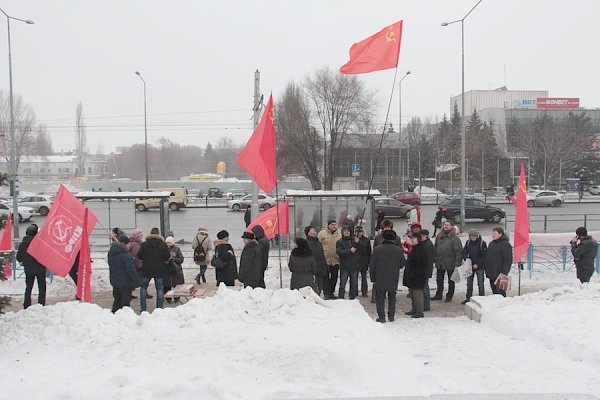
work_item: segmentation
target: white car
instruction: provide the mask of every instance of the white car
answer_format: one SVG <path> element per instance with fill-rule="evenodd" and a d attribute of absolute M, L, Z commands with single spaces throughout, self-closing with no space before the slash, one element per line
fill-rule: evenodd
<path fill-rule="evenodd" d="M 564 197 L 559 193 L 555 191 L 543 190 L 539 190 L 541 191 L 529 192 L 527 195 L 527 204 L 529 207 L 536 206 L 553 206 L 557 207 L 561 206 L 564 202 Z"/>
<path fill-rule="evenodd" d="M 589 193 L 593 195 L 600 195 L 600 186 L 590 186 L 589 189 Z"/>
<path fill-rule="evenodd" d="M 24 206 L 19 206 L 18 208 L 19 218 L 19 222 L 31 220 L 30 219 L 32 215 L 37 214 L 33 208 Z M 4 202 L 0 202 L 0 215 L 7 215 L 12 213 L 12 205 L 8 204 L 9 203 L 2 201 Z"/>
<path fill-rule="evenodd" d="M 252 194 L 240 198 L 227 201 L 227 207 L 235 211 L 238 211 L 251 205 L 251 200 Z M 270 208 L 276 204 L 276 199 L 272 197 L 262 194 L 258 194 L 258 204 L 260 209 L 266 210 Z"/>
<path fill-rule="evenodd" d="M 52 204 L 53 196 L 37 195 L 32 196 L 28 196 L 23 198 L 19 200 L 19 209 L 21 205 L 33 208 L 36 212 L 45 217 L 48 213 Z"/>

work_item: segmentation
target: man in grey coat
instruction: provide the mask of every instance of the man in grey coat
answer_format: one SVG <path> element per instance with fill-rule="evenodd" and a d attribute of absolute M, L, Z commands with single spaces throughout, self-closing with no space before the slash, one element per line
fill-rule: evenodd
<path fill-rule="evenodd" d="M 370 270 L 370 279 L 376 286 L 376 305 L 378 316 L 376 321 L 382 323 L 386 322 L 385 315 L 385 296 L 388 295 L 388 319 L 391 323 L 395 319 L 396 294 L 399 278 L 399 270 L 405 266 L 405 259 L 403 249 L 395 244 L 396 240 L 396 232 L 389 230 L 382 232 L 383 243 L 375 248 L 372 253 L 369 266 Z"/>
<path fill-rule="evenodd" d="M 446 220 L 436 238 L 435 245 L 436 252 L 435 256 L 437 273 L 436 274 L 437 286 L 436 295 L 430 300 L 441 300 L 443 295 L 445 275 L 447 274 L 448 278 L 448 291 L 446 295 L 445 301 L 450 303 L 454 294 L 455 287 L 455 283 L 450 279 L 456 267 L 460 266 L 462 262 L 462 243 L 460 239 L 456 234 L 456 230 L 454 228 L 454 224 L 452 220 Z"/>
<path fill-rule="evenodd" d="M 594 272 L 594 263 L 598 250 L 598 244 L 596 240 L 594 240 L 592 236 L 588 236 L 587 228 L 583 227 L 579 227 L 576 231 L 576 236 L 570 241 L 571 247 L 571 251 L 574 257 L 577 277 L 581 283 L 589 282 Z"/>

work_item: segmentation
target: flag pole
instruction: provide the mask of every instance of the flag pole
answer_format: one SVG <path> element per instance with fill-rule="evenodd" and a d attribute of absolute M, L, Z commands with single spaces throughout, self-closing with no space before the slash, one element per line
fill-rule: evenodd
<path fill-rule="evenodd" d="M 362 226 L 364 220 L 364 216 L 370 195 L 374 178 L 381 152 L 386 131 L 388 119 L 390 111 L 394 93 L 396 78 L 397 78 L 398 66 L 396 66 L 394 74 L 393 83 L 384 124 L 378 150 L 376 156 L 374 165 L 371 170 L 371 175 L 364 207 L 363 208 L 361 217 L 359 222 L 359 226 Z"/>
<path fill-rule="evenodd" d="M 279 203 L 278 180 L 276 180 L 275 190 L 276 198 L 276 210 L 277 226 L 277 230 L 276 234 L 278 249 L 279 272 L 280 278 L 280 288 L 283 288 L 282 272 L 281 251 L 281 245 L 282 239 L 280 233 L 280 224 Z"/>

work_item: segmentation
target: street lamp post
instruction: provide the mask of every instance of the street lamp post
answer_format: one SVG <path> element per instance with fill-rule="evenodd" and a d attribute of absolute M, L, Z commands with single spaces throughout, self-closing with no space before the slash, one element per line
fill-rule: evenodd
<path fill-rule="evenodd" d="M 17 161 L 15 135 L 14 111 L 13 98 L 12 67 L 10 24 L 11 19 L 23 22 L 27 24 L 33 24 L 33 20 L 25 20 L 10 16 L 0 7 L 0 11 L 7 17 L 8 43 L 9 69 L 9 98 L 10 120 L 10 142 L 11 140 L 10 150 L 9 177 L 13 203 L 13 219 L 14 221 L 16 216 L 16 223 L 13 223 L 13 234 L 14 238 L 19 238 L 18 198 L 16 190 L 16 183 L 18 179 Z"/>
<path fill-rule="evenodd" d="M 404 191 L 404 175 L 402 169 L 402 159 L 401 155 L 402 151 L 401 147 L 402 137 L 402 82 L 412 71 L 407 71 L 403 77 L 399 81 L 399 172 L 401 179 L 400 179 L 402 187 L 401 186 L 400 191 Z M 408 158 L 408 152 L 407 155 Z"/>
<path fill-rule="evenodd" d="M 145 184 L 147 190 L 149 187 L 149 182 L 148 151 L 147 128 L 147 118 L 146 95 L 146 83 L 138 70 L 134 73 L 141 79 L 143 83 L 144 103 L 144 135 L 145 143 L 144 141 L 145 147 Z"/>
<path fill-rule="evenodd" d="M 471 10 L 461 19 L 450 22 L 443 22 L 440 26 L 447 26 L 459 22 L 461 23 L 461 86 L 462 84 L 461 95 L 462 106 L 461 111 L 462 115 L 461 122 L 461 178 L 460 201 L 460 229 L 462 233 L 465 228 L 465 186 L 466 176 L 465 153 L 466 120 L 465 109 L 465 95 L 464 50 L 464 21 L 470 14 L 483 0 L 479 0 Z"/>

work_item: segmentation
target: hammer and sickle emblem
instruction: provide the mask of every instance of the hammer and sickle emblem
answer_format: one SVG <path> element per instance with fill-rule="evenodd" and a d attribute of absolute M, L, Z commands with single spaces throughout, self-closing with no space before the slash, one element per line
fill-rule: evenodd
<path fill-rule="evenodd" d="M 272 123 L 273 121 L 274 123 L 275 118 L 274 114 L 274 110 L 273 107 L 270 111 L 268 116 Z"/>
<path fill-rule="evenodd" d="M 396 36 L 394 32 L 392 31 L 388 31 L 385 36 L 385 38 L 387 43 L 394 42 L 396 41 Z"/>
<path fill-rule="evenodd" d="M 526 193 L 525 187 L 521 185 L 520 184 L 518 190 L 523 193 Z"/>
<path fill-rule="evenodd" d="M 63 220 L 59 220 L 55 222 L 54 227 L 54 235 L 58 240 L 62 242 L 66 241 L 68 235 L 70 230 L 73 228 L 69 227 L 63 228 Z"/>

